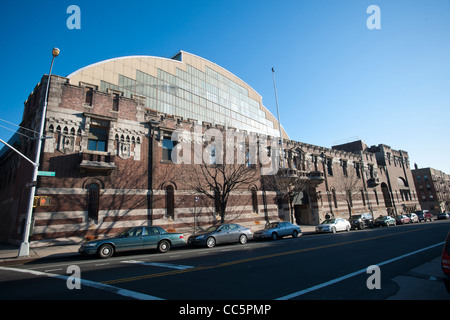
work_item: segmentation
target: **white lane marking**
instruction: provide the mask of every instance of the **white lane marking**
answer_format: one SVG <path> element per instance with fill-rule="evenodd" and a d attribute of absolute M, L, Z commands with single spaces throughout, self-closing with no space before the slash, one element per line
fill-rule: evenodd
<path fill-rule="evenodd" d="M 92 281 L 83 279 L 80 279 L 82 285 L 91 287 L 110 292 L 126 297 L 128 297 L 140 300 L 164 300 L 164 299 L 157 297 L 128 290 Z M 5 267 L 0 267 L 0 270 L 25 273 L 34 275 L 39 276 L 44 276 L 63 280 L 67 281 L 69 276 L 43 272 L 34 270 L 26 269 L 15 268 Z"/>
<path fill-rule="evenodd" d="M 326 282 L 309 288 L 292 293 L 276 299 L 274 300 L 288 300 L 308 293 L 328 286 L 350 278 L 363 273 L 366 273 L 367 268 L 365 268 L 354 272 L 332 280 Z M 380 266 L 388 264 L 404 258 L 413 255 L 444 244 L 446 242 L 442 242 L 435 244 L 422 249 L 421 249 L 405 254 L 386 261 L 375 264 L 380 267 Z"/>
<path fill-rule="evenodd" d="M 47 273 L 48 272 L 61 271 L 64 269 L 60 268 L 56 268 L 58 269 L 50 269 L 43 271 Z"/>
<path fill-rule="evenodd" d="M 123 263 L 136 264 L 146 266 L 152 266 L 169 268 L 173 269 L 182 270 L 193 268 L 195 268 L 193 266 L 181 265 L 171 264 L 167 263 L 149 262 L 140 261 L 136 260 L 128 260 L 124 261 L 120 261 Z"/>

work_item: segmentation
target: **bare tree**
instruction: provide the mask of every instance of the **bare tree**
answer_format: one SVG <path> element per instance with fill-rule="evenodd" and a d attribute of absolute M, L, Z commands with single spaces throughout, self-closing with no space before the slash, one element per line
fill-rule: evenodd
<path fill-rule="evenodd" d="M 353 205 L 353 200 L 358 199 L 361 194 L 361 190 L 363 187 L 362 183 L 362 179 L 358 178 L 356 170 L 349 170 L 348 171 L 346 167 L 345 170 L 339 171 L 335 176 L 335 181 L 334 185 L 337 192 L 341 194 L 343 198 L 346 202 L 348 207 L 349 216 L 350 218 L 352 214 L 351 209 Z"/>
<path fill-rule="evenodd" d="M 227 210 L 227 206 L 232 192 L 239 189 L 243 189 L 247 190 L 248 186 L 258 181 L 259 177 L 258 169 L 254 166 L 250 166 L 243 164 L 211 164 L 204 163 L 190 166 L 189 180 L 186 182 L 191 189 L 206 196 L 214 201 L 216 213 L 220 214 L 221 224 L 225 221 Z"/>

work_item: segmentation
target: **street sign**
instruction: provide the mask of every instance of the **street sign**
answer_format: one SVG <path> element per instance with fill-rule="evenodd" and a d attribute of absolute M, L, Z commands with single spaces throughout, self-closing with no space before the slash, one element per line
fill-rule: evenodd
<path fill-rule="evenodd" d="M 50 206 L 51 204 L 51 198 L 48 196 L 42 196 L 40 197 L 39 198 L 39 206 Z"/>
<path fill-rule="evenodd" d="M 51 197 L 49 196 L 35 196 L 34 199 L 33 203 L 33 207 L 42 206 L 51 206 Z"/>
<path fill-rule="evenodd" d="M 55 176 L 55 172 L 45 171 L 38 171 L 38 176 Z"/>

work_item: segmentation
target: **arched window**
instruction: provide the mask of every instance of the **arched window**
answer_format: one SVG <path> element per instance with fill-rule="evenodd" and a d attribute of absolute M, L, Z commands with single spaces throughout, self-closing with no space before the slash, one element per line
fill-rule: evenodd
<path fill-rule="evenodd" d="M 172 185 L 168 185 L 165 189 L 166 193 L 166 208 L 167 210 L 166 215 L 171 218 L 174 219 L 174 211 L 175 207 L 174 196 L 174 188 Z"/>
<path fill-rule="evenodd" d="M 99 194 L 100 188 L 99 184 L 95 183 L 91 183 L 87 185 L 88 195 L 88 200 L 87 198 L 88 204 L 87 203 L 88 208 L 88 219 L 93 220 L 98 220 L 99 204 Z"/>
<path fill-rule="evenodd" d="M 338 204 L 337 200 L 336 193 L 335 189 L 330 190 L 332 191 L 332 195 L 335 208 L 338 208 Z"/>
<path fill-rule="evenodd" d="M 256 188 L 253 187 L 251 190 L 252 204 L 252 208 L 253 212 L 258 213 L 258 204 L 257 193 Z"/>
<path fill-rule="evenodd" d="M 400 189 L 405 188 L 409 187 L 408 186 L 408 185 L 405 179 L 401 177 L 398 177 L 397 182 Z"/>

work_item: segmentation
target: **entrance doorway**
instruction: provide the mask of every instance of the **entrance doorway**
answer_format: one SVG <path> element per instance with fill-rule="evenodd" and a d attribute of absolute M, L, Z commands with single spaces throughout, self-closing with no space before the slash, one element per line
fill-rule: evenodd
<path fill-rule="evenodd" d="M 299 225 L 303 224 L 304 225 L 309 225 L 313 224 L 313 220 L 312 217 L 310 204 L 309 199 L 307 192 L 303 191 L 302 190 L 294 199 L 294 209 L 295 223 Z"/>

